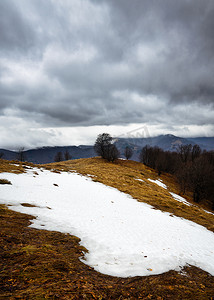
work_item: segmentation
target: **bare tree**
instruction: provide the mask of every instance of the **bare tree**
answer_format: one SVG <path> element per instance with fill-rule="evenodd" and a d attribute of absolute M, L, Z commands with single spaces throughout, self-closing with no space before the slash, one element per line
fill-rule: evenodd
<path fill-rule="evenodd" d="M 190 182 L 190 187 L 193 193 L 193 201 L 198 202 L 205 198 L 206 198 L 210 182 L 210 179 L 212 175 L 213 170 L 212 166 L 208 163 L 207 159 L 202 156 L 199 156 L 191 166 L 190 169 L 190 177 L 189 184 Z"/>
<path fill-rule="evenodd" d="M 178 183 L 180 187 L 180 191 L 184 196 L 189 185 L 190 177 L 190 172 L 189 167 L 185 164 L 180 162 L 180 164 L 178 168 L 176 169 L 175 174 Z"/>
<path fill-rule="evenodd" d="M 200 156 L 202 151 L 201 150 L 200 146 L 196 144 L 196 146 L 195 144 L 192 148 L 191 156 L 192 160 L 192 162 L 196 161 L 194 160 Z"/>
<path fill-rule="evenodd" d="M 160 176 L 162 172 L 166 171 L 167 167 L 167 153 L 166 153 L 162 150 L 161 149 L 157 152 L 155 160 L 155 168 L 158 172 L 159 177 Z"/>
<path fill-rule="evenodd" d="M 67 149 L 64 154 L 64 156 L 65 160 L 69 160 L 73 158 L 72 157 L 68 151 Z"/>
<path fill-rule="evenodd" d="M 107 133 L 102 133 L 104 134 L 99 134 L 96 140 L 94 145 L 94 149 L 97 154 L 103 158 L 105 158 L 106 147 L 112 144 L 112 137 Z"/>
<path fill-rule="evenodd" d="M 204 150 L 203 152 L 203 156 L 206 157 L 206 158 L 210 165 L 212 165 L 214 168 L 214 151 L 212 150 L 213 151 L 208 151 Z"/>
<path fill-rule="evenodd" d="M 186 164 L 189 159 L 190 161 L 191 157 L 192 149 L 192 145 L 190 144 L 186 145 L 181 145 L 178 147 L 178 151 L 181 161 Z"/>
<path fill-rule="evenodd" d="M 157 147 L 151 147 L 147 145 L 141 150 L 140 157 L 140 161 L 146 165 L 158 171 L 159 175 L 163 172 L 168 172 L 175 175 L 176 179 L 180 186 L 180 192 L 184 194 L 188 191 L 193 193 L 193 201 L 198 203 L 199 202 L 204 201 L 209 204 L 214 211 L 214 151 L 202 151 L 198 145 L 191 145 L 181 145 L 177 152 L 164 151 Z"/>
<path fill-rule="evenodd" d="M 148 145 L 146 145 L 146 146 L 142 148 L 140 155 L 140 161 L 144 163 L 146 165 L 154 169 L 156 168 L 157 161 L 160 155 L 162 154 L 163 150 L 156 146 L 154 147 L 152 147 Z"/>
<path fill-rule="evenodd" d="M 125 156 L 127 160 L 131 158 L 133 154 L 133 150 L 130 148 L 132 147 L 126 146 L 124 153 Z"/>
<path fill-rule="evenodd" d="M 147 145 L 143 147 L 140 153 L 140 158 L 139 156 L 140 162 L 141 162 L 148 166 L 149 166 L 150 158 L 150 153 L 151 147 L 148 145 Z"/>
<path fill-rule="evenodd" d="M 17 160 L 18 160 L 22 162 L 23 162 L 27 159 L 26 158 L 24 151 L 24 147 L 20 147 L 17 154 Z"/>
<path fill-rule="evenodd" d="M 61 151 L 59 152 L 57 152 L 54 158 L 54 161 L 57 162 L 63 161 L 63 156 Z"/>
<path fill-rule="evenodd" d="M 103 158 L 113 162 L 113 161 L 119 157 L 119 152 L 117 148 L 112 142 L 113 139 L 112 138 L 108 133 L 102 133 L 104 134 L 99 134 L 96 140 L 94 145 L 94 149 L 97 154 Z"/>
<path fill-rule="evenodd" d="M 118 159 L 120 154 L 117 148 L 114 144 L 109 144 L 111 145 L 107 145 L 105 148 L 105 156 L 104 158 L 111 162 L 113 162 L 117 159 Z"/>

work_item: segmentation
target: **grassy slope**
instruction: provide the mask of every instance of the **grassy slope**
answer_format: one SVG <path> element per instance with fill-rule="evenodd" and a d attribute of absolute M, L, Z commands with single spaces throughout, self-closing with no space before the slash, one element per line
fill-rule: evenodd
<path fill-rule="evenodd" d="M 79 261 L 83 249 L 79 244 L 79 239 L 69 235 L 43 230 L 38 230 L 27 227 L 30 223 L 31 216 L 14 212 L 0 204 L 0 299 L 212 299 L 214 283 L 214 278 L 205 272 L 195 267 L 186 267 L 183 275 L 174 271 L 155 276 L 127 278 L 127 279 L 108 276 L 99 273 Z M 152 170 L 145 167 L 141 164 L 129 161 L 118 161 L 115 165 L 96 158 L 92 159 L 83 159 L 47 165 L 46 168 L 58 170 L 75 170 L 84 175 L 89 174 L 94 175 L 94 180 L 102 182 L 128 193 L 139 200 L 151 204 L 155 207 L 195 221 L 213 230 L 213 221 L 214 217 L 197 207 L 191 208 L 172 199 L 166 190 L 148 181 L 147 178 L 156 179 L 158 175 Z M 5 161 L 0 161 L 0 172 L 12 172 L 19 173 L 25 171 L 26 165 L 15 166 Z M 162 179 L 172 191 L 179 193 L 172 177 L 163 174 Z M 134 178 L 144 179 L 143 183 Z"/>
<path fill-rule="evenodd" d="M 116 188 L 121 191 L 129 194 L 134 198 L 138 200 L 149 204 L 160 210 L 169 212 L 177 216 L 185 218 L 195 222 L 206 227 L 210 230 L 214 231 L 214 216 L 205 212 L 200 206 L 188 206 L 173 199 L 169 192 L 170 191 L 179 194 L 179 188 L 172 176 L 168 174 L 164 174 L 159 177 L 155 171 L 138 162 L 122 160 L 119 160 L 115 163 L 108 163 L 104 160 L 99 158 L 93 158 L 89 159 L 81 159 L 64 162 L 48 164 L 43 166 L 49 169 L 54 169 L 60 171 L 65 170 L 63 171 L 75 170 L 84 175 L 88 174 L 93 175 L 92 179 Z M 147 180 L 150 179 L 160 179 L 167 185 L 168 189 L 167 190 Z M 191 199 L 190 195 L 184 195 L 188 199 L 191 204 Z M 142 179 L 143 181 L 139 181 L 135 179 Z"/>

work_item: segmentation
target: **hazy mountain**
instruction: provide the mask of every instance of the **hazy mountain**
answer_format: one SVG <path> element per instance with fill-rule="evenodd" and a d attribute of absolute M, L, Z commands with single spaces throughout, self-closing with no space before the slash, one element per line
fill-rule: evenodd
<path fill-rule="evenodd" d="M 214 137 L 208 137 L 186 138 L 179 137 L 169 134 L 165 135 L 161 135 L 156 137 L 142 138 L 120 138 L 116 139 L 115 144 L 121 153 L 121 157 L 124 157 L 124 151 L 126 146 L 132 147 L 133 151 L 133 155 L 131 159 L 138 161 L 140 152 L 142 148 L 146 145 L 157 146 L 161 148 L 166 151 L 176 151 L 179 145 L 193 144 L 198 144 L 202 149 L 207 151 L 214 150 Z M 24 156 L 27 161 L 35 163 L 47 163 L 54 162 L 55 155 L 61 151 L 63 155 L 67 150 L 73 159 L 86 158 L 97 156 L 92 146 L 79 145 L 81 146 L 47 147 L 40 148 L 24 151 Z M 18 152 L 0 149 L 0 153 L 4 153 L 2 158 L 9 160 L 14 160 L 18 158 Z"/>
<path fill-rule="evenodd" d="M 214 137 L 207 137 L 189 138 L 185 138 L 179 137 L 169 134 L 165 135 L 161 135 L 156 137 L 142 138 L 118 138 L 115 143 L 123 157 L 123 155 L 125 147 L 127 146 L 131 147 L 134 153 L 132 159 L 134 160 L 138 160 L 141 149 L 145 146 L 148 145 L 153 146 L 151 147 L 157 146 L 161 148 L 166 151 L 177 151 L 179 145 L 183 145 L 192 144 L 192 145 L 197 144 L 201 147 L 202 150 L 208 150 L 206 151 L 214 150 Z"/>
<path fill-rule="evenodd" d="M 199 145 L 202 149 L 205 149 L 209 151 L 212 150 L 214 150 L 214 137 L 198 137 L 194 138 L 188 138 L 188 140 L 194 142 L 194 143 Z"/>
<path fill-rule="evenodd" d="M 0 155 L 1 153 L 0 157 L 2 156 L 3 159 L 12 160 L 17 159 L 18 153 L 16 152 L 4 149 L 0 149 Z"/>
<path fill-rule="evenodd" d="M 71 156 L 72 159 L 86 158 L 95 156 L 93 146 L 66 146 L 62 147 L 59 146 L 55 147 L 45 147 L 34 149 L 28 150 L 23 152 L 25 160 L 30 162 L 37 163 L 41 163 L 41 164 L 54 162 L 55 157 L 58 152 L 62 152 L 63 157 L 66 151 L 68 151 Z M 14 160 L 18 159 L 18 152 L 5 150 L 6 149 L 0 149 L 0 153 L 3 153 L 3 159 Z"/>

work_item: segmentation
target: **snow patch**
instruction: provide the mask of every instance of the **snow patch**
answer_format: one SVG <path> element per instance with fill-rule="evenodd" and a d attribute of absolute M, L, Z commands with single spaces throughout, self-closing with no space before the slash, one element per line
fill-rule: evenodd
<path fill-rule="evenodd" d="M 59 174 L 45 170 L 41 172 L 38 168 L 22 174 L 1 173 L 0 178 L 5 178 L 11 181 L 12 185 L 1 186 L 0 203 L 10 205 L 10 209 L 35 216 L 30 227 L 41 229 L 53 230 L 78 236 L 81 240 L 81 244 L 90 251 L 80 260 L 102 273 L 118 277 L 142 276 L 158 274 L 172 270 L 179 270 L 187 264 L 196 266 L 214 275 L 214 233 L 199 225 L 187 220 L 176 217 L 171 218 L 169 213 L 159 211 L 146 204 L 138 202 L 128 195 L 79 175 L 72 173 L 63 172 Z M 28 203 L 37 207 L 27 207 L 20 204 Z M 39 176 L 34 177 L 33 171 L 39 172 Z M 53 184 L 58 184 L 57 189 Z"/>
<path fill-rule="evenodd" d="M 160 180 L 156 180 L 148 179 L 149 181 L 155 183 L 165 189 L 167 189 L 167 186 Z"/>
<path fill-rule="evenodd" d="M 139 178 L 136 178 L 134 179 L 141 182 L 145 182 L 145 181 Z"/>
<path fill-rule="evenodd" d="M 211 211 L 204 210 L 205 212 L 209 214 L 214 215 L 214 213 L 210 212 Z"/>
<path fill-rule="evenodd" d="M 189 206 L 192 206 L 192 204 L 190 203 L 184 198 L 172 192 L 169 192 L 174 199 L 185 204 Z"/>

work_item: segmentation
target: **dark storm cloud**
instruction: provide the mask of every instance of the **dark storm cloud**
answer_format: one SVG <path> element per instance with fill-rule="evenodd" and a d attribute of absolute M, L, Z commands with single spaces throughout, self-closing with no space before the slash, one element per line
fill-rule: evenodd
<path fill-rule="evenodd" d="M 111 11 L 113 24 L 117 31 L 119 38 L 123 40 L 128 40 L 127 47 L 133 50 L 133 57 L 137 46 L 143 45 L 140 49 L 141 55 L 147 50 L 155 55 L 148 60 L 145 53 L 145 58 L 139 59 L 132 59 L 139 65 L 142 83 L 138 85 L 141 92 L 151 93 L 164 94 L 172 101 L 196 101 L 213 102 L 213 91 L 214 55 L 214 5 L 213 1 L 160 1 L 132 1 L 132 6 L 129 2 L 119 1 L 111 1 Z"/>
<path fill-rule="evenodd" d="M 28 48 L 31 43 L 32 36 L 33 32 L 29 29 L 28 24 L 17 10 L 15 3 L 11 3 L 11 1 L 6 1 L 4 0 L 0 2 L 0 34 L 1 48 L 1 52 L 5 50 L 6 51 L 15 51 L 20 48 L 20 51 L 24 51 L 25 48 Z"/>
<path fill-rule="evenodd" d="M 174 125 L 182 125 L 213 124 L 214 84 L 214 2 L 210 0 L 193 0 L 187 1 L 155 0 L 108 0 L 104 1 L 74 0 L 45 0 L 1 0 L 0 5 L 0 112 L 2 116 L 19 117 L 29 123 L 31 119 L 38 126 L 75 126 L 141 123 L 165 124 L 169 128 Z"/>

